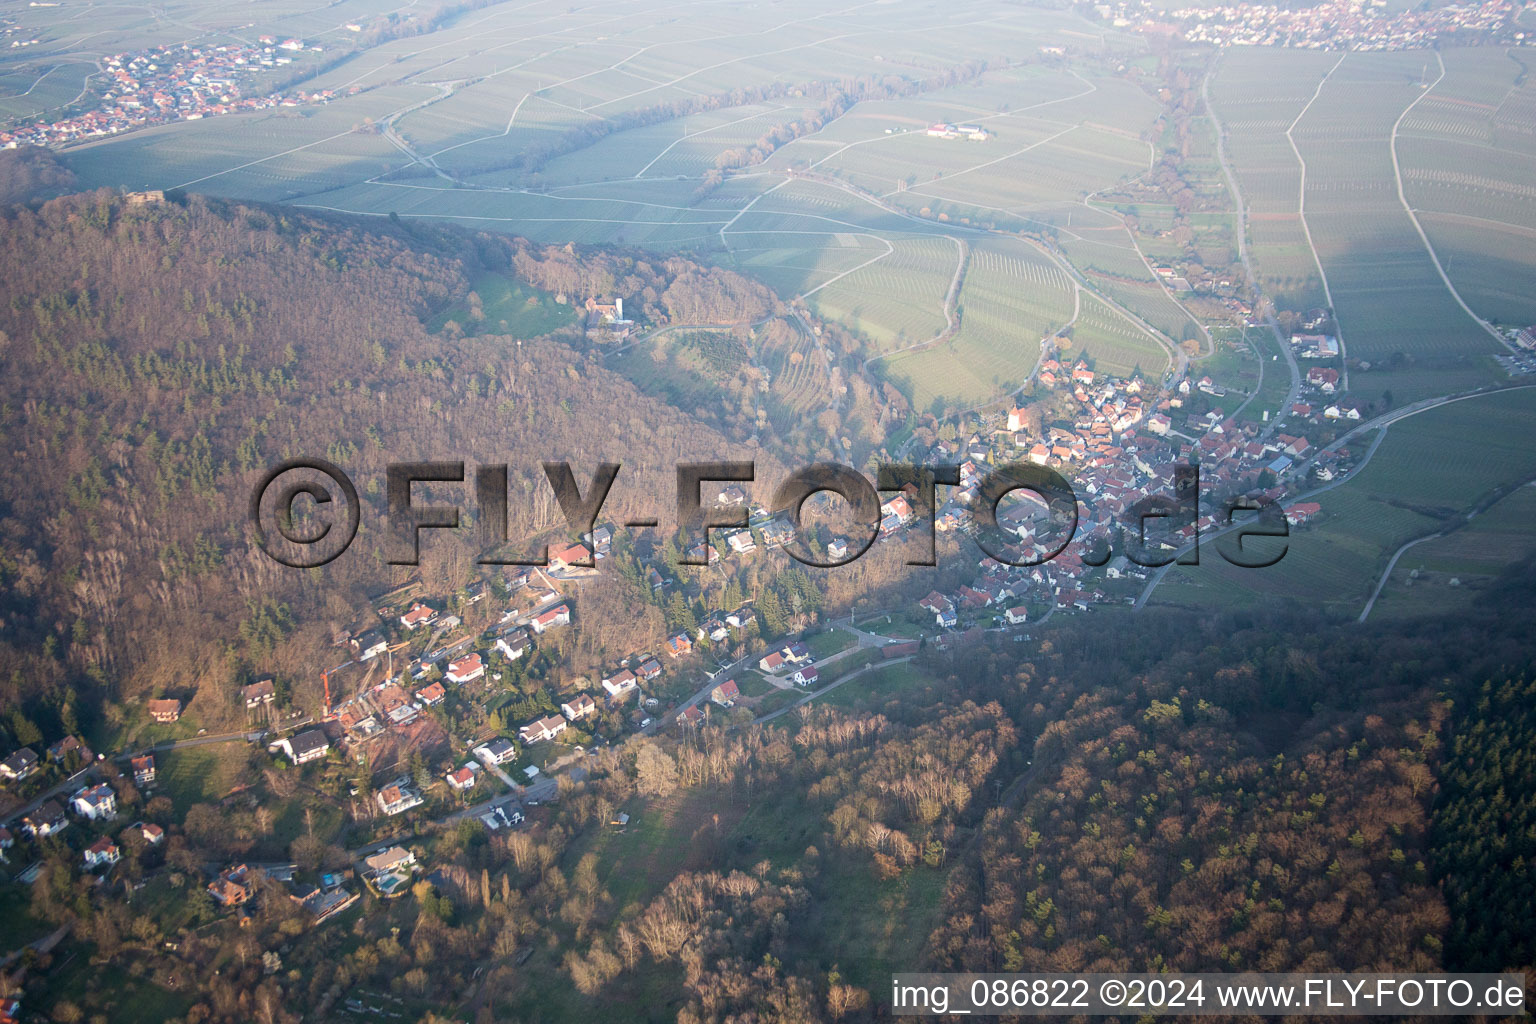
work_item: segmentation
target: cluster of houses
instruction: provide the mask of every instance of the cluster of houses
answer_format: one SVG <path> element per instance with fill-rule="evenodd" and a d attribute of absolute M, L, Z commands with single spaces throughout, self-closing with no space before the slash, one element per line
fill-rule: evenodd
<path fill-rule="evenodd" d="M 20 819 L 19 832 L 36 842 L 60 835 L 70 826 L 70 812 L 87 825 L 101 827 L 116 818 L 119 810 L 116 792 L 108 782 L 96 782 L 81 787 L 67 801 L 68 810 L 53 798 L 45 800 Z M 99 835 L 84 848 L 81 855 L 84 870 L 94 871 L 110 867 L 121 859 L 121 846 L 104 832 Z M 159 825 L 140 821 L 129 825 L 119 837 L 126 841 L 131 840 L 153 848 L 165 840 L 165 832 Z M 135 776 L 152 784 L 154 775 L 153 757 L 147 756 L 134 759 Z M 8 828 L 0 827 L 0 860 L 5 859 L 7 851 L 14 846 L 15 837 Z"/>
<path fill-rule="evenodd" d="M 1283 482 L 1308 460 L 1321 479 L 1331 479 L 1349 456 L 1347 450 L 1319 453 L 1305 436 L 1274 432 L 1226 416 L 1218 409 L 1197 416 L 1181 414 L 1196 391 L 1218 400 L 1224 393 L 1211 379 L 1184 380 L 1159 400 L 1140 379 L 1101 378 L 1080 361 L 1069 367 L 1047 359 L 1038 378 L 1042 386 L 1068 389 L 1076 403 L 1073 423 L 1029 430 L 1030 415 L 1023 409 L 1011 409 L 991 431 L 978 431 L 962 444 L 941 441 L 929 455 L 936 464 L 961 459 L 960 483 L 937 512 L 936 531 L 971 530 L 978 485 L 988 465 L 1027 461 L 1057 469 L 1070 479 L 1079 504 L 1075 538 L 1058 554 L 1038 566 L 1016 566 L 981 556 L 972 579 L 949 593 L 929 593 L 918 604 L 942 629 L 957 629 L 964 614 L 986 612 L 1009 626 L 1026 622 L 1028 605 L 1082 610 L 1108 599 L 1103 590 L 1083 579 L 1093 567 L 1084 559 L 1150 500 L 1174 496 L 1176 466 L 1198 463 L 1202 489 L 1200 520 L 1169 532 L 1168 545 L 1182 545 L 1218 527 L 1219 502 L 1240 493 L 1284 503 Z M 1027 492 L 1016 492 L 1024 499 L 998 511 L 998 526 L 1019 539 L 1007 553 L 1014 561 L 1043 557 L 1056 545 L 1046 536 L 1036 536 L 1045 505 Z M 1309 387 L 1337 387 L 1338 371 L 1316 366 L 1309 373 Z M 1118 556 L 1104 567 L 1106 580 L 1142 574 Z M 1359 406 L 1343 402 L 1327 405 L 1326 415 L 1358 419 Z M 1305 420 L 1311 408 L 1302 406 L 1291 413 Z"/>
<path fill-rule="evenodd" d="M 328 874 L 321 877 L 321 884 L 317 886 L 300 881 L 289 867 L 260 868 L 241 863 L 224 868 L 205 888 L 214 903 L 225 909 L 245 908 L 259 893 L 258 883 L 264 878 L 286 884 L 289 898 L 309 912 L 315 925 L 342 913 L 361 897 L 345 887 L 346 874 Z"/>
<path fill-rule="evenodd" d="M 1481 3 L 1399 8 L 1383 4 L 1362 4 L 1348 0 L 1333 0 L 1302 7 L 1260 2 L 1246 2 L 1168 10 L 1144 0 L 1124 0 L 1120 3 L 1095 5 L 1099 16 L 1120 27 L 1131 27 L 1158 35 L 1178 34 L 1188 41 L 1219 46 L 1270 46 L 1347 51 L 1420 49 L 1466 33 L 1508 32 L 1513 42 L 1520 5 L 1509 0 L 1491 0 Z"/>
<path fill-rule="evenodd" d="M 610 302 L 600 302 L 596 297 L 589 297 L 585 304 L 585 327 L 588 337 L 601 342 L 621 342 L 629 337 L 634 326 L 634 321 L 625 316 L 622 297 L 616 297 Z"/>
<path fill-rule="evenodd" d="M 0 133 L 0 147 L 13 148 L 23 145 L 52 146 L 178 120 L 196 120 L 204 117 L 332 99 L 332 90 L 290 95 L 244 95 L 260 74 L 291 63 L 301 51 L 320 52 L 320 46 L 307 46 L 300 40 L 263 36 L 256 45 L 233 43 L 214 45 L 175 44 L 107 57 L 102 62 L 103 93 L 96 109 L 51 120 L 42 120 Z"/>
<path fill-rule="evenodd" d="M 328 717 L 337 722 L 349 743 L 360 743 L 381 735 L 387 729 L 410 729 L 424 711 L 444 703 L 451 687 L 470 685 L 488 676 L 487 657 L 492 651 L 512 663 L 532 650 L 534 636 L 542 636 L 572 624 L 571 604 L 552 587 L 535 583 L 531 571 L 521 571 L 510 579 L 514 601 L 500 622 L 489 634 L 451 639 L 462 623 L 457 615 L 445 615 L 426 602 L 414 601 L 396 616 L 397 628 L 405 636 L 430 630 L 429 647 L 418 656 L 402 663 L 402 669 L 332 708 Z M 356 634 L 349 641 L 357 662 L 366 664 L 393 651 L 381 629 L 371 627 Z M 485 598 L 486 586 L 478 581 L 470 586 L 466 599 L 473 604 Z M 446 633 L 451 638 L 440 645 L 436 639 Z M 440 679 L 427 678 L 440 670 Z M 574 561 L 580 556 L 566 551 Z"/>

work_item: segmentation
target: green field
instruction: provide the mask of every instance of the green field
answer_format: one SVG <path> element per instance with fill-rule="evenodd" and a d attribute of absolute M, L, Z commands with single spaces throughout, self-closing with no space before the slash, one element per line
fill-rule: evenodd
<path fill-rule="evenodd" d="M 474 279 L 472 292 L 479 303 L 467 299 L 433 318 L 428 326 L 434 333 L 442 331 L 451 322 L 466 334 L 490 333 L 520 339 L 536 338 L 578 321 L 579 314 L 569 302 L 561 304 L 551 295 L 504 275 L 486 274 Z"/>
<path fill-rule="evenodd" d="M 1530 527 L 1536 519 L 1536 487 L 1526 486 L 1519 488 L 1456 531 L 1411 547 L 1398 561 L 1372 612 L 1372 618 L 1402 615 L 1437 614 L 1478 601 L 1491 583 L 1513 567 L 1536 555 L 1536 537 Z"/>
<path fill-rule="evenodd" d="M 1343 55 L 1266 47 L 1234 47 L 1217 58 L 1209 81 L 1214 119 L 1197 112 L 1177 138 L 1152 82 L 1159 66 L 1143 41 L 1061 11 L 995 19 L 987 24 L 988 52 L 1029 54 L 1065 44 L 1070 60 L 1004 60 L 978 71 L 975 33 L 936 8 L 894 11 L 877 32 L 847 32 L 803 0 L 733 13 L 730 32 L 711 34 L 689 15 L 611 20 L 546 4 L 491 6 L 367 48 L 317 12 L 284 5 L 263 16 L 324 46 L 328 67 L 305 85 L 335 91 L 331 102 L 169 125 L 70 148 L 64 157 L 85 186 L 174 187 L 363 216 L 436 219 L 557 244 L 621 245 L 692 256 L 749 274 L 859 338 L 868 372 L 897 386 L 919 410 L 952 413 L 1001 400 L 1027 379 L 1042 340 L 1072 322 L 1066 348 L 1111 372 L 1160 373 L 1174 344 L 1209 341 L 1196 317 L 1225 314 L 1168 290 L 1146 261 L 1182 259 L 1175 223 L 1191 232 L 1190 250 L 1212 267 L 1232 261 L 1237 240 L 1217 151 L 1217 123 L 1249 216 L 1244 228 L 1259 278 L 1282 310 L 1334 305 L 1353 375 L 1373 367 L 1357 387 L 1407 401 L 1498 378 L 1499 341 L 1456 303 L 1404 203 L 1413 208 L 1448 277 L 1477 315 L 1508 325 L 1536 320 L 1529 282 L 1536 268 L 1536 146 L 1528 140 L 1536 94 L 1514 52 L 1485 49 Z M 810 342 L 761 355 L 774 380 L 766 411 L 784 423 L 834 403 L 823 358 Z M 486 331 L 531 337 L 564 322 L 546 301 L 478 282 Z M 1175 148 L 1185 180 L 1202 196 L 1193 211 L 1141 190 Z M 851 100 L 828 116 L 824 86 L 906 78 L 904 93 Z M 38 85 L 42 55 L 0 69 L 0 100 Z M 985 141 L 929 137 L 933 121 L 982 124 Z M 64 91 L 87 63 L 77 57 L 42 78 L 43 93 Z M 960 267 L 959 329 L 947 338 L 946 294 Z M 700 398 L 684 367 L 666 392 Z M 1069 262 L 1087 284 L 1080 298 L 1054 258 Z M 142 16 L 114 11 L 110 22 L 147 32 Z M 229 17 L 198 13 L 209 33 L 229 31 Z M 1180 71 L 1203 77 L 1204 60 L 1184 55 Z M 629 360 L 641 380 L 668 371 Z M 468 330 L 467 308 L 438 317 Z M 357 0 L 339 6 L 366 21 Z M 1051 258 L 1017 235 L 1038 237 Z"/>
<path fill-rule="evenodd" d="M 230 741 L 156 753 L 157 779 L 155 793 L 169 797 L 182 814 L 190 804 L 216 801 L 227 795 L 237 787 L 253 783 L 246 765 L 250 748 L 241 741 Z"/>

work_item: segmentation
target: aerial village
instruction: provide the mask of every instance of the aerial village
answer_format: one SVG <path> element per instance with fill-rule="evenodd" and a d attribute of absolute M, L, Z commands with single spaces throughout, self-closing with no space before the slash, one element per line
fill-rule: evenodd
<path fill-rule="evenodd" d="M 95 109 L 0 130 L 0 149 L 30 145 L 53 147 L 179 120 L 193 120 L 225 114 L 327 101 L 333 97 L 333 90 L 281 93 L 261 91 L 261 83 L 307 56 L 322 53 L 322 47 L 297 40 L 262 36 L 254 46 L 236 43 L 212 45 L 179 44 L 104 57 L 98 83 L 100 102 Z"/>
<path fill-rule="evenodd" d="M 918 462 L 959 466 L 959 484 L 937 494 L 934 535 L 955 540 L 974 532 L 979 487 L 991 469 L 1019 463 L 1052 468 L 1070 482 L 1078 501 L 1076 533 L 1063 548 L 1028 491 L 999 505 L 997 521 L 1008 541 L 1003 562 L 966 543 L 944 549 L 974 564 L 964 583 L 912 597 L 905 614 L 917 630 L 891 636 L 817 624 L 814 614 L 787 626 L 745 597 L 738 606 L 709 611 L 595 672 L 570 672 L 568 637 L 579 628 L 582 589 L 629 540 L 605 522 L 575 540 L 551 540 L 546 565 L 507 567 L 449 594 L 426 594 L 416 582 L 379 596 L 353 626 L 334 636 L 334 663 L 319 671 L 324 703 L 317 714 L 294 706 L 288 679 L 254 677 L 238 691 L 253 755 L 277 772 L 328 785 L 347 808 L 358 847 L 308 863 L 247 862 L 199 867 L 211 914 L 249 915 L 259 899 L 291 898 L 317 926 L 352 907 L 364 890 L 390 900 L 433 875 L 426 846 L 413 841 L 422 822 L 467 822 L 491 831 L 524 829 L 537 820 L 539 804 L 560 799 L 562 778 L 581 779 L 583 759 L 601 747 L 670 728 L 685 734 L 708 723 L 740 725 L 759 720 L 765 694 L 801 704 L 858 661 L 914 657 L 927 642 L 942 648 L 990 630 L 1023 643 L 1045 618 L 1134 602 L 1151 569 L 1125 556 L 1116 528 L 1137 529 L 1138 509 L 1173 493 L 1178 465 L 1200 466 L 1199 520 L 1176 523 L 1149 545 L 1165 561 L 1225 527 L 1225 501 L 1243 495 L 1282 508 L 1291 527 L 1303 528 L 1321 512 L 1302 492 L 1348 473 L 1354 462 L 1347 431 L 1368 410 L 1344 396 L 1339 347 L 1326 317 L 1311 316 L 1291 339 L 1292 355 L 1307 365 L 1298 399 L 1272 422 L 1238 418 L 1240 399 L 1207 376 L 1164 385 L 1101 373 L 1047 344 L 1026 405 L 969 418 L 964 431 L 912 455 Z M 162 784 L 157 757 L 203 739 L 178 730 L 190 694 L 163 693 L 142 706 L 157 742 L 97 755 L 75 734 L 0 758 L 0 782 L 14 808 L 0 826 L 0 858 L 28 863 L 46 843 L 65 842 L 83 871 L 108 880 L 130 850 L 137 871 L 165 862 L 168 831 L 148 813 Z M 789 510 L 766 508 L 728 482 L 704 493 L 705 502 L 742 513 L 745 527 L 717 529 L 686 552 L 690 563 L 708 566 L 769 555 L 798 540 Z M 897 542 L 927 528 L 916 486 L 884 494 L 874 544 Z M 654 557 L 639 562 L 637 581 L 660 602 L 691 587 L 680 567 Z M 621 300 L 587 302 L 589 331 L 629 331 Z M 833 563 L 857 554 L 862 542 L 833 535 L 823 548 Z M 832 500 L 823 492 L 806 503 L 814 513 Z"/>
<path fill-rule="evenodd" d="M 1248 2 L 1169 9 L 1141 0 L 1092 4 L 1095 15 L 1119 28 L 1132 28 L 1154 35 L 1178 35 L 1188 41 L 1223 46 L 1284 46 L 1292 48 L 1359 51 L 1419 49 L 1458 35 L 1505 36 L 1503 41 L 1520 45 L 1528 34 L 1520 31 L 1517 17 L 1522 5 L 1505 0 L 1435 6 L 1393 7 L 1380 0 L 1364 3 L 1340 0 L 1305 6 Z"/>

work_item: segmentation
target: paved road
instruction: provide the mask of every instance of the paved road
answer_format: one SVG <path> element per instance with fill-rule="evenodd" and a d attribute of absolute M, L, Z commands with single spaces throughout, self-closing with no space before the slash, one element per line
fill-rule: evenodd
<path fill-rule="evenodd" d="M 1218 161 L 1233 202 L 1238 224 L 1236 235 L 1239 260 L 1243 267 L 1250 294 L 1259 300 L 1261 293 L 1247 244 L 1248 219 L 1244 201 L 1226 154 L 1225 131 L 1217 117 L 1209 96 L 1209 82 L 1214 65 L 1202 82 L 1202 99 L 1207 113 L 1215 129 Z M 1274 431 L 1285 414 L 1298 401 L 1301 384 L 1300 369 L 1290 346 L 1271 310 L 1266 317 L 1267 323 L 1287 364 L 1290 376 L 1290 385 L 1286 398 L 1270 423 L 1263 428 L 1259 437 L 1266 438 Z M 1261 385 L 1263 360 L 1261 356 Z"/>
<path fill-rule="evenodd" d="M 0 969 L 7 968 L 14 962 L 22 957 L 26 950 L 31 949 L 41 953 L 48 953 L 67 936 L 72 927 L 69 923 L 65 923 L 49 934 L 9 953 L 0 959 Z"/>
<path fill-rule="evenodd" d="M 909 655 L 877 662 L 851 672 L 832 683 L 802 697 L 790 705 L 755 719 L 753 724 L 761 724 L 771 721 L 831 692 L 844 684 L 864 675 L 887 667 L 912 661 L 915 656 Z"/>

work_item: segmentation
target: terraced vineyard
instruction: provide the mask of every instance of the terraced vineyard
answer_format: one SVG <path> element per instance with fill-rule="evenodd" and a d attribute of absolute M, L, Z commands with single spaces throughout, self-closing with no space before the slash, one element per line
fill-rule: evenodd
<path fill-rule="evenodd" d="M 810 307 L 818 316 L 838 321 L 872 340 L 874 353 L 894 351 L 932 339 L 947 325 L 943 309 L 946 294 L 960 256 L 959 242 L 927 236 L 893 240 L 891 254 L 815 291 L 809 298 Z"/>
<path fill-rule="evenodd" d="M 1144 377 L 1157 380 L 1170 364 L 1169 355 L 1154 338 L 1092 295 L 1084 295 L 1080 309 L 1069 338 L 1065 339 L 1060 348 L 1065 355 L 1074 359 L 1081 355 L 1089 360 L 1098 372 L 1126 375 L 1138 370 Z"/>
<path fill-rule="evenodd" d="M 916 409 L 976 405 L 998 399 L 1021 386 L 1040 358 L 1040 341 L 1064 325 L 1072 315 L 1072 287 L 1066 276 L 1025 243 L 997 240 L 974 246 L 960 295 L 961 328 L 953 338 L 938 345 L 885 359 L 884 372 L 908 393 Z"/>

